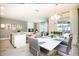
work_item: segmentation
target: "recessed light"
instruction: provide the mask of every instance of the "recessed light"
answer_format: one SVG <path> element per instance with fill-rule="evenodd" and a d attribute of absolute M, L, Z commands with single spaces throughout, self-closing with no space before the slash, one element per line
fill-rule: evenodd
<path fill-rule="evenodd" d="M 55 5 L 58 6 L 58 4 Z"/>
<path fill-rule="evenodd" d="M 39 12 L 38 8 L 37 10 L 36 8 L 36 12 Z"/>
<path fill-rule="evenodd" d="M 24 3 L 18 3 L 21 4 L 26 4 Z"/>

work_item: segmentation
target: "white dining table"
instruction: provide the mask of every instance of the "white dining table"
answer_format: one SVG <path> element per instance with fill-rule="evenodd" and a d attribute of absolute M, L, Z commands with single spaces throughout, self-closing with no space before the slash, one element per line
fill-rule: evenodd
<path fill-rule="evenodd" d="M 45 37 L 36 38 L 38 39 L 39 46 L 49 51 L 51 51 L 57 46 L 65 39 L 63 38 L 57 37 L 57 38 Z"/>

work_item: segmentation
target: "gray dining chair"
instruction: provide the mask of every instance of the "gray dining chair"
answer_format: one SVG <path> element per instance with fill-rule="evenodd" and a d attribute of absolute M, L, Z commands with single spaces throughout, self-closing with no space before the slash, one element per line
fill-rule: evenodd
<path fill-rule="evenodd" d="M 46 56 L 48 51 L 47 51 L 40 47 L 37 39 L 35 38 L 31 38 L 30 36 L 29 41 L 29 48 L 31 53 L 35 56 Z M 45 54 L 45 52 L 46 52 L 46 53 Z"/>
<path fill-rule="evenodd" d="M 41 33 L 36 33 L 35 36 L 35 38 L 37 38 L 41 37 Z"/>
<path fill-rule="evenodd" d="M 72 34 L 70 34 L 69 37 L 69 39 L 64 39 L 55 49 L 59 52 L 61 52 L 67 55 L 69 55 L 70 50 L 71 50 L 72 38 Z"/>

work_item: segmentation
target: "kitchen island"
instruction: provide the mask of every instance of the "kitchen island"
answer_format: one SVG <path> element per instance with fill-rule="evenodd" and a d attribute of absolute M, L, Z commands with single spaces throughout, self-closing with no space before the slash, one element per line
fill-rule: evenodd
<path fill-rule="evenodd" d="M 17 32 L 15 33 L 11 33 L 10 36 L 10 41 L 13 46 L 13 47 L 18 48 L 25 46 L 26 46 L 26 33 L 24 32 Z"/>

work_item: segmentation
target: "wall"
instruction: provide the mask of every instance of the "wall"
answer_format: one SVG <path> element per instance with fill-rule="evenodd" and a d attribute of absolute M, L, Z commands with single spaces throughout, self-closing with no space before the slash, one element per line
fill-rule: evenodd
<path fill-rule="evenodd" d="M 48 30 L 50 35 L 51 33 L 51 32 L 55 31 L 56 27 L 55 29 L 56 26 L 55 21 L 54 19 L 50 19 L 49 17 L 48 21 L 49 19 L 48 23 L 48 27 L 49 29 Z"/>
<path fill-rule="evenodd" d="M 22 27 L 22 31 L 27 31 L 27 22 L 15 20 L 11 19 L 13 20 L 6 18 L 1 18 L 0 16 L 0 24 L 14 24 L 25 25 Z M 9 34 L 12 32 L 16 32 L 16 30 L 6 29 L 2 29 L 0 26 L 0 38 L 9 38 Z"/>
<path fill-rule="evenodd" d="M 78 38 L 78 13 L 77 8 L 75 8 L 70 11 L 70 15 L 71 27 L 73 35 L 73 39 L 72 44 L 77 44 Z"/>
<path fill-rule="evenodd" d="M 78 46 L 79 44 L 79 16 L 78 18 Z M 78 17 L 79 15 L 79 7 L 78 9 Z"/>

